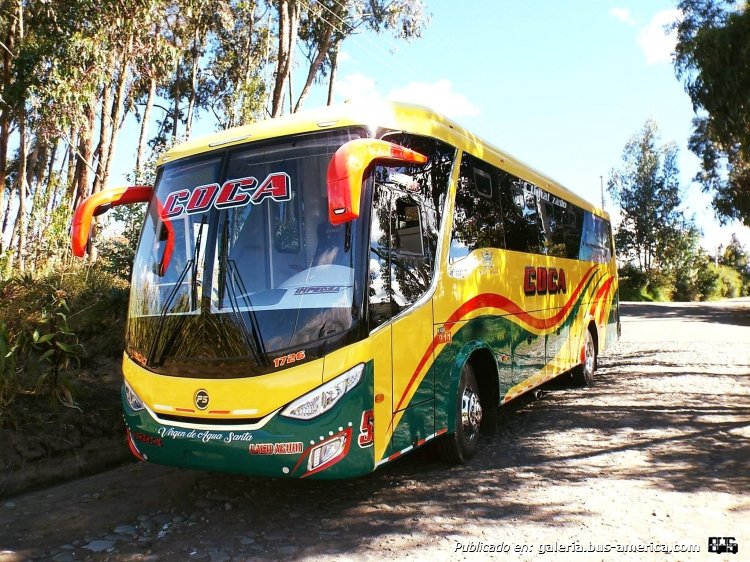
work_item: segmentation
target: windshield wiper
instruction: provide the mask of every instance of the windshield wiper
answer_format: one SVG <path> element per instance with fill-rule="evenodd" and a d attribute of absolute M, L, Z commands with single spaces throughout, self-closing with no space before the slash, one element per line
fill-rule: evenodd
<path fill-rule="evenodd" d="M 147 358 L 147 365 L 152 365 L 154 362 L 158 344 L 163 331 L 167 314 L 189 270 L 192 275 L 190 286 L 190 308 L 194 310 L 197 306 L 197 273 L 200 250 L 203 231 L 206 223 L 206 218 L 205 214 L 202 218 L 192 254 L 191 259 L 187 260 L 178 278 L 166 299 L 162 307 L 154 336 L 153 337 Z"/>
<path fill-rule="evenodd" d="M 239 321 L 240 327 L 244 337 L 255 358 L 257 364 L 265 367 L 268 363 L 265 348 L 255 310 L 234 261 L 228 258 L 228 218 L 224 218 L 220 256 L 220 277 L 219 298 L 220 307 L 223 301 L 225 288 L 227 290 L 229 302 L 233 312 Z M 247 312 L 251 322 L 252 333 L 249 333 L 238 302 L 238 298 L 235 289 L 235 282 L 241 291 L 241 297 L 247 302 Z"/>

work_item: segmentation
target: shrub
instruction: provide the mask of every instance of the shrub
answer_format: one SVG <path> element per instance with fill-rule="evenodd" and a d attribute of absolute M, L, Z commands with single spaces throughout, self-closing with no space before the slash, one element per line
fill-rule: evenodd
<path fill-rule="evenodd" d="M 8 304 L 0 309 L 0 353 L 5 349 L 5 363 L 0 363 L 0 399 L 11 400 L 19 391 L 62 396 L 61 400 L 70 402 L 70 388 L 66 383 L 67 377 L 75 371 L 80 362 L 86 364 L 100 357 L 117 357 L 122 353 L 124 328 L 128 298 L 128 283 L 100 266 L 77 263 L 69 266 L 61 266 L 47 272 L 20 275 L 0 283 L 0 299 Z"/>

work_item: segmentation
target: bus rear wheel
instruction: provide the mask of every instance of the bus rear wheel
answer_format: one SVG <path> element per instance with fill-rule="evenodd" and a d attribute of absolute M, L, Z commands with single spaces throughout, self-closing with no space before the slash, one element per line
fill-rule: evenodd
<path fill-rule="evenodd" d="M 483 413 L 479 393 L 479 387 L 471 365 L 467 363 L 463 367 L 456 395 L 454 431 L 447 434 L 440 442 L 440 453 L 445 460 L 452 463 L 463 463 L 476 453 Z"/>
<path fill-rule="evenodd" d="M 575 368 L 574 373 L 574 378 L 577 384 L 584 386 L 591 386 L 594 382 L 594 375 L 597 365 L 597 359 L 596 348 L 591 330 L 589 329 L 585 331 L 582 353 L 582 363 Z"/>

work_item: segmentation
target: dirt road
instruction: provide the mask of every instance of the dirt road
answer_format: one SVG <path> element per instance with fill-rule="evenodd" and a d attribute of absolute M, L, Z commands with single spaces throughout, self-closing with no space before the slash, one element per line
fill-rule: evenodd
<path fill-rule="evenodd" d="M 747 560 L 750 549 L 750 298 L 715 304 L 624 304 L 622 341 L 601 359 L 595 387 L 582 390 L 559 382 L 547 388 L 541 399 L 505 415 L 498 435 L 481 443 L 477 457 L 467 466 L 448 467 L 434 460 L 429 451 L 417 453 L 367 477 L 352 481 L 329 483 L 274 481 L 135 464 L 75 482 L 0 502 L 0 562 L 28 560 L 197 560 L 215 562 L 252 559 L 337 560 L 404 558 L 420 560 L 704 560 Z M 708 551 L 709 537 L 732 537 L 740 552 L 717 555 Z"/>

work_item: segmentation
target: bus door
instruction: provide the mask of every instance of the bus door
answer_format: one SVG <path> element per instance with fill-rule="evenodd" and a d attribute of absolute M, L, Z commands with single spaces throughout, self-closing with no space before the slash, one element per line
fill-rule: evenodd
<path fill-rule="evenodd" d="M 418 195 L 399 188 L 399 177 L 389 168 L 377 167 L 373 197 L 369 267 L 369 315 L 375 356 L 376 442 L 388 438 L 381 432 L 388 419 L 392 423 L 387 433 L 392 435 L 390 447 L 386 449 L 386 454 L 402 450 L 434 432 L 434 375 L 428 369 L 432 361 L 424 355 L 429 352 L 432 339 L 432 303 L 428 300 L 411 309 L 429 288 L 432 267 L 423 232 L 424 208 Z M 387 398 L 381 403 L 376 403 L 379 392 Z M 389 355 L 391 364 L 385 365 Z"/>

